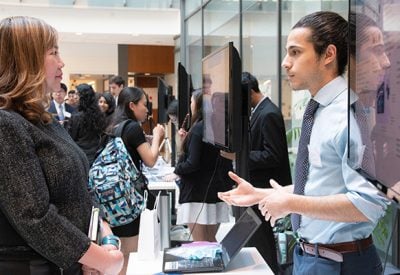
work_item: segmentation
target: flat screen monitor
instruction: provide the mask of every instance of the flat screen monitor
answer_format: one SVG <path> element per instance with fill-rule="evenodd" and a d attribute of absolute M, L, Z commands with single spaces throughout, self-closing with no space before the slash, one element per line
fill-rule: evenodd
<path fill-rule="evenodd" d="M 202 59 L 203 96 L 203 114 L 204 124 L 203 141 L 210 143 L 223 150 L 234 152 L 240 151 L 242 135 L 241 136 L 242 124 L 241 120 L 242 116 L 241 76 L 241 62 L 237 49 L 233 46 L 233 42 L 229 42 L 228 44 L 216 50 Z"/>
<path fill-rule="evenodd" d="M 392 1 L 374 1 L 375 8 L 371 10 L 366 6 L 361 5 L 360 1 L 351 1 L 350 26 L 350 35 L 351 55 L 349 65 L 350 76 L 349 81 L 351 90 L 349 105 L 349 136 L 348 163 L 361 174 L 370 180 L 377 188 L 390 197 L 399 201 L 400 195 L 400 46 L 400 31 L 398 23 L 399 13 L 395 12 L 399 6 Z"/>
<path fill-rule="evenodd" d="M 167 111 L 170 100 L 172 97 L 172 86 L 168 85 L 162 78 L 158 78 L 158 123 L 163 124 L 167 123 L 168 121 L 168 116 Z"/>
<path fill-rule="evenodd" d="M 193 84 L 192 86 L 191 76 L 187 72 L 184 66 L 180 62 L 178 65 L 178 123 L 179 127 L 187 130 L 190 122 L 189 116 L 191 95 L 193 90 Z"/>

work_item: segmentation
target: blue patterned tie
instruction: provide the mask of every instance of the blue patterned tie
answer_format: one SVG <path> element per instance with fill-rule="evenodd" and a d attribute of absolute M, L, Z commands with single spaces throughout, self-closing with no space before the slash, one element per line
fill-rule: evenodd
<path fill-rule="evenodd" d="M 61 103 L 59 106 L 59 112 L 58 116 L 60 121 L 63 121 L 65 119 L 64 115 L 63 106 Z"/>
<path fill-rule="evenodd" d="M 308 175 L 309 166 L 308 153 L 308 145 L 310 141 L 310 137 L 313 124 L 314 120 L 314 114 L 320 104 L 316 101 L 311 98 L 308 104 L 304 113 L 299 143 L 298 150 L 295 167 L 295 175 L 294 194 L 298 194 L 303 195 Z M 300 221 L 301 215 L 293 213 L 291 215 L 291 219 L 293 232 L 296 232 L 300 225 Z"/>

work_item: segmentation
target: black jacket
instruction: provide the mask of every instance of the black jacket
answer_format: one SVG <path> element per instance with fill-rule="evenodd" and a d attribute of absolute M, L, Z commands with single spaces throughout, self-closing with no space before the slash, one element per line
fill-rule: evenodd
<path fill-rule="evenodd" d="M 274 179 L 281 185 L 289 185 L 292 183 L 291 178 L 287 147 L 286 134 L 283 118 L 281 113 L 277 106 L 267 97 L 260 104 L 252 115 L 250 123 L 250 144 L 249 165 L 250 181 L 254 186 L 263 188 L 270 187 L 269 180 Z"/>
<path fill-rule="evenodd" d="M 217 196 L 217 192 L 223 192 L 231 189 L 233 185 L 232 180 L 227 176 L 228 171 L 232 170 L 232 162 L 220 156 L 218 149 L 212 145 L 202 141 L 203 133 L 203 120 L 193 126 L 186 138 L 188 139 L 183 150 L 183 154 L 180 158 L 175 168 L 175 173 L 181 177 L 181 185 L 179 203 L 196 202 L 216 203 L 220 201 Z M 208 184 L 209 187 L 207 192 Z"/>

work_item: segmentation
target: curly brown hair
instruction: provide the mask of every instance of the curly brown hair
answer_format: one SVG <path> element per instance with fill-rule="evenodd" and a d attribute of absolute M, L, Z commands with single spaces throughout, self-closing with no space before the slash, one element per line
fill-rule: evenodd
<path fill-rule="evenodd" d="M 46 52 L 57 45 L 58 35 L 55 29 L 40 19 L 24 16 L 6 18 L 0 21 L 0 109 L 12 110 L 19 113 L 29 121 L 35 124 L 39 122 L 48 123 L 52 122 L 52 116 L 45 110 L 49 103 L 49 97 L 46 86 L 45 61 Z"/>

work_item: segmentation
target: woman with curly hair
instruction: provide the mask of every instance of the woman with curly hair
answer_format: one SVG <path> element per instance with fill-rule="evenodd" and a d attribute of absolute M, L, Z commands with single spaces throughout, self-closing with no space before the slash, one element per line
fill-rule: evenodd
<path fill-rule="evenodd" d="M 56 274 L 75 275 L 87 274 L 92 269 L 105 274 L 118 274 L 123 264 L 123 254 L 117 249 L 118 244 L 108 225 L 103 222 L 101 233 L 102 246 L 96 244 L 87 237 L 93 203 L 87 188 L 88 170 L 88 162 L 84 153 L 79 149 L 63 127 L 46 111 L 51 93 L 60 90 L 64 64 L 59 54 L 57 31 L 42 20 L 30 17 L 19 16 L 4 18 L 0 22 L 0 192 L 0 274 L 39 275 L 52 275 Z"/>
<path fill-rule="evenodd" d="M 79 84 L 76 88 L 80 96 L 78 108 L 78 113 L 73 115 L 70 120 L 67 128 L 72 138 L 85 153 L 89 161 L 90 166 L 92 164 L 95 158 L 97 149 L 98 150 L 101 137 L 106 126 L 105 114 L 100 109 L 95 92 L 91 86 L 87 84 Z"/>

